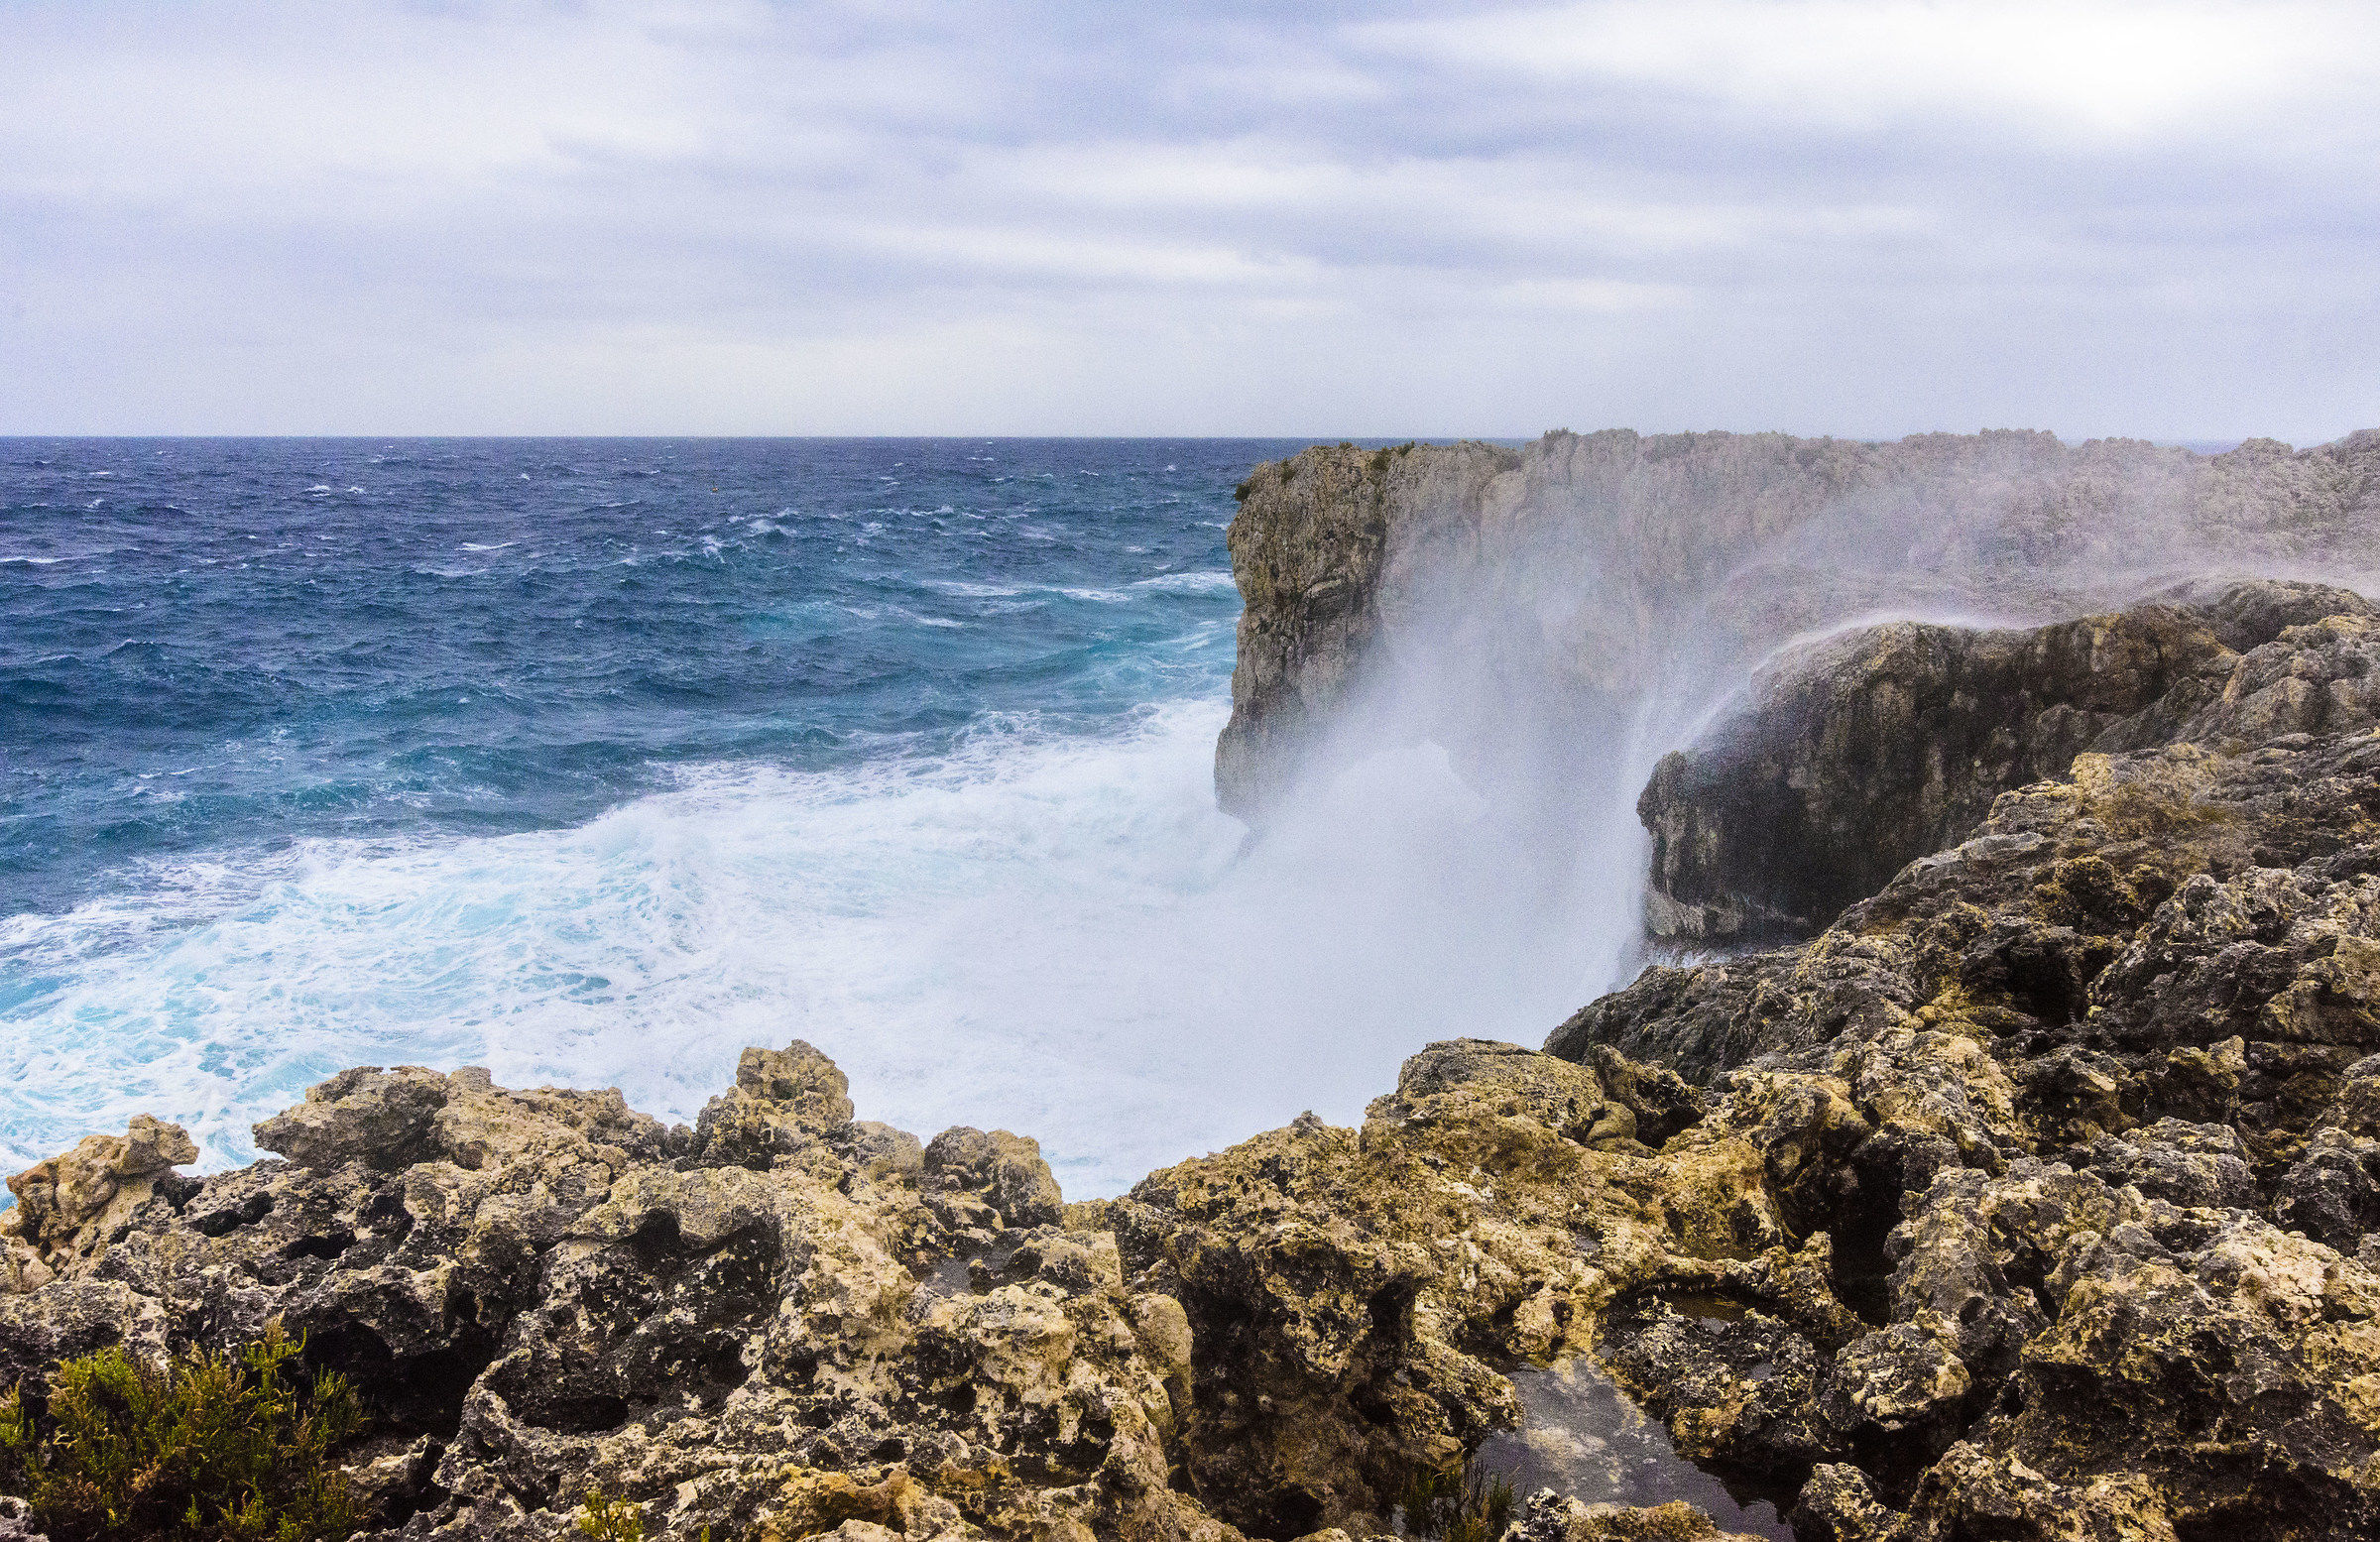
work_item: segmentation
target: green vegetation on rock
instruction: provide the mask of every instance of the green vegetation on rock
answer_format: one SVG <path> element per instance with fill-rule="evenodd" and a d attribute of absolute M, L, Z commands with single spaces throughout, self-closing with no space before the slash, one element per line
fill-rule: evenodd
<path fill-rule="evenodd" d="M 1502 1537 L 1514 1518 L 1515 1496 L 1512 1483 L 1504 1477 L 1488 1473 L 1476 1465 L 1460 1470 L 1423 1469 L 1410 1476 L 1396 1504 L 1404 1536 L 1431 1542 L 1492 1542 Z"/>
<path fill-rule="evenodd" d="M 363 1417 L 351 1386 L 335 1372 L 320 1372 L 301 1380 L 295 1364 L 302 1347 L 273 1324 L 263 1338 L 232 1355 L 195 1351 L 177 1356 L 161 1370 L 113 1346 L 59 1364 L 41 1408 L 19 1388 L 0 1401 L 0 1489 L 26 1497 L 40 1526 L 57 1542 L 98 1538 L 221 1542 L 322 1542 L 352 1536 L 362 1522 L 354 1492 L 331 1457 L 360 1431 Z"/>

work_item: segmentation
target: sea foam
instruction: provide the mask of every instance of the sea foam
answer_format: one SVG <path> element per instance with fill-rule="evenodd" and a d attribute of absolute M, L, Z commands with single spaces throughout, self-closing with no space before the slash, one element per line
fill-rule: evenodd
<path fill-rule="evenodd" d="M 1130 732 L 1086 739 L 985 732 L 948 754 L 800 775 L 722 764 L 570 829 L 412 845 L 317 840 L 273 856 L 183 864 L 126 899 L 0 925 L 15 992 L 0 1059 L 0 1160 L 19 1164 L 147 1110 L 185 1122 L 213 1167 L 249 1158 L 247 1127 L 345 1064 L 486 1064 L 504 1085 L 620 1085 L 634 1106 L 684 1121 L 728 1081 L 742 1046 L 809 1038 L 845 1067 L 861 1112 L 928 1134 L 957 1123 L 1038 1135 L 1073 1197 L 1118 1192 L 1150 1168 L 1218 1147 L 1312 1109 L 1346 1123 L 1394 1078 L 1396 1061 L 1430 1037 L 1472 1032 L 1535 1039 L 1575 1002 L 1562 983 L 1563 932 L 1525 882 L 1526 854 L 1488 828 L 1482 805 L 1427 746 L 1354 768 L 1248 853 L 1243 826 L 1214 809 L 1208 769 L 1225 706 L 1211 698 L 1155 710 Z"/>

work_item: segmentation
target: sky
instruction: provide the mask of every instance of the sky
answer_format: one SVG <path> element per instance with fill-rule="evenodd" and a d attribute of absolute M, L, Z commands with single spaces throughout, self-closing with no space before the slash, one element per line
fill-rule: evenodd
<path fill-rule="evenodd" d="M 2247 5 L 2078 0 L 1635 0 L 1544 6 L 1076 0 L 288 3 L 0 0 L 0 433 L 757 433 L 1530 435 L 1551 427 L 1782 429 L 1872 437 L 1998 425 L 2199 441 L 2267 434 L 2304 445 L 2380 423 L 2380 4 L 2297 0 Z"/>

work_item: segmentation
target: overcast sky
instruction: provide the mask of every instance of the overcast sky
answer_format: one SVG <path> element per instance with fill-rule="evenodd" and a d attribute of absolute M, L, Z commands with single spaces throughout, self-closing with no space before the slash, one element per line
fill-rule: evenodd
<path fill-rule="evenodd" d="M 947 0 L 942 3 L 159 3 L 0 0 L 0 432 L 537 432 L 1531 434 L 1551 426 L 1780 428 L 1871 436 L 2004 424 L 2193 440 L 2265 433 L 2307 444 L 2380 422 L 2380 5 L 1680 0 L 1550 6 Z"/>

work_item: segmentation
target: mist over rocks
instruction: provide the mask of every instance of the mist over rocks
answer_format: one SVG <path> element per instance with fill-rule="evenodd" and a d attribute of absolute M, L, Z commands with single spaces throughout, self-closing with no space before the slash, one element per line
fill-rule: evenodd
<path fill-rule="evenodd" d="M 1847 906 L 1879 890 L 1905 863 L 1958 843 L 1977 827 L 1999 793 L 2063 773 L 2078 756 L 2187 743 L 2234 749 L 2297 733 L 2344 732 L 2380 723 L 2380 637 L 2373 636 L 2374 605 L 2338 587 L 2270 581 L 2185 586 L 2129 610 L 2020 632 L 1896 623 L 1852 633 L 1778 662 L 1754 685 L 1753 704 L 1693 749 L 1664 757 L 1638 798 L 1637 811 L 1654 838 L 1646 920 L 1654 935 L 1710 945 L 1812 935 Z"/>
<path fill-rule="evenodd" d="M 1302 774 L 1395 735 L 1432 737 L 1490 794 L 1521 776 L 1576 783 L 1614 764 L 1630 798 L 1661 752 L 1690 743 L 1771 651 L 1812 633 L 1896 616 L 2039 623 L 2116 607 L 2202 572 L 2352 579 L 2380 570 L 2380 429 L 2306 451 L 2259 439 L 2216 457 L 2131 439 L 2069 444 L 2038 430 L 1917 435 L 1892 443 L 1719 432 L 1657 435 L 1554 431 L 1519 449 L 1481 443 L 1372 449 L 1322 445 L 1252 471 L 1228 537 L 1243 598 L 1231 722 L 1218 745 L 1218 794 L 1225 808 L 1261 823 Z"/>
<path fill-rule="evenodd" d="M 2172 587 L 2126 611 L 2082 602 L 2143 581 L 2112 558 L 2146 528 L 2245 531 L 2320 567 L 2353 544 L 2372 435 L 2305 454 L 2256 445 L 2222 458 L 2006 434 L 1871 447 L 1769 437 L 1594 435 L 1512 450 L 1315 451 L 1258 472 L 1243 514 L 1313 476 L 1305 527 L 1261 511 L 1232 540 L 1282 585 L 1250 591 L 1257 686 L 1218 758 L 1255 813 L 1294 808 L 1298 761 L 1387 733 L 1436 732 L 1489 804 L 1574 778 L 1591 795 L 1540 809 L 1549 837 L 1654 764 L 1665 740 L 1699 747 L 1668 770 L 1672 902 L 1815 933 L 1800 942 L 1644 974 L 1561 1023 L 1542 1051 L 1477 1037 L 1427 1045 L 1351 1129 L 1312 1117 L 1150 1174 L 1121 1198 L 1069 1204 L 1028 1136 L 957 1127 L 927 1139 L 859 1118 L 842 1071 L 807 1043 L 753 1049 L 692 1126 L 662 1127 L 612 1091 L 505 1090 L 486 1071 L 354 1068 L 256 1130 L 281 1159 L 191 1179 L 182 1132 L 152 1120 L 36 1166 L 0 1227 L 0 1378 L 40 1398 L 60 1360 L 117 1342 L 144 1357 L 252 1339 L 277 1319 L 356 1383 L 375 1423 L 348 1461 L 378 1539 L 562 1539 L 591 1493 L 619 1495 L 651 1538 L 1262 1539 L 1380 1537 L 1416 1474 L 1557 1450 L 1577 1491 L 1528 1493 L 1504 1541 L 1751 1536 L 1850 1542 L 2380 1535 L 2380 748 L 2368 601 L 2305 580 Z M 2029 631 L 1902 623 L 1777 646 L 1910 588 L 2084 612 Z M 1836 830 L 1924 849 L 1876 878 L 1743 838 L 1779 825 L 1800 767 Z M 1525 1394 L 1536 1376 L 1587 1371 L 1654 1422 L 1651 1448 Z M 1872 493 L 1856 527 L 1870 544 L 1951 509 L 1925 563 L 1847 555 L 1842 511 Z M 1556 517 L 1508 499 L 1529 477 L 1635 491 Z M 1993 567 L 2010 539 L 2059 556 L 2050 575 Z M 1593 822 L 1558 857 L 1611 870 Z M 1656 685 L 1700 693 L 1689 716 L 1649 716 Z M 1611 591 L 1570 588 L 1599 563 Z"/>

